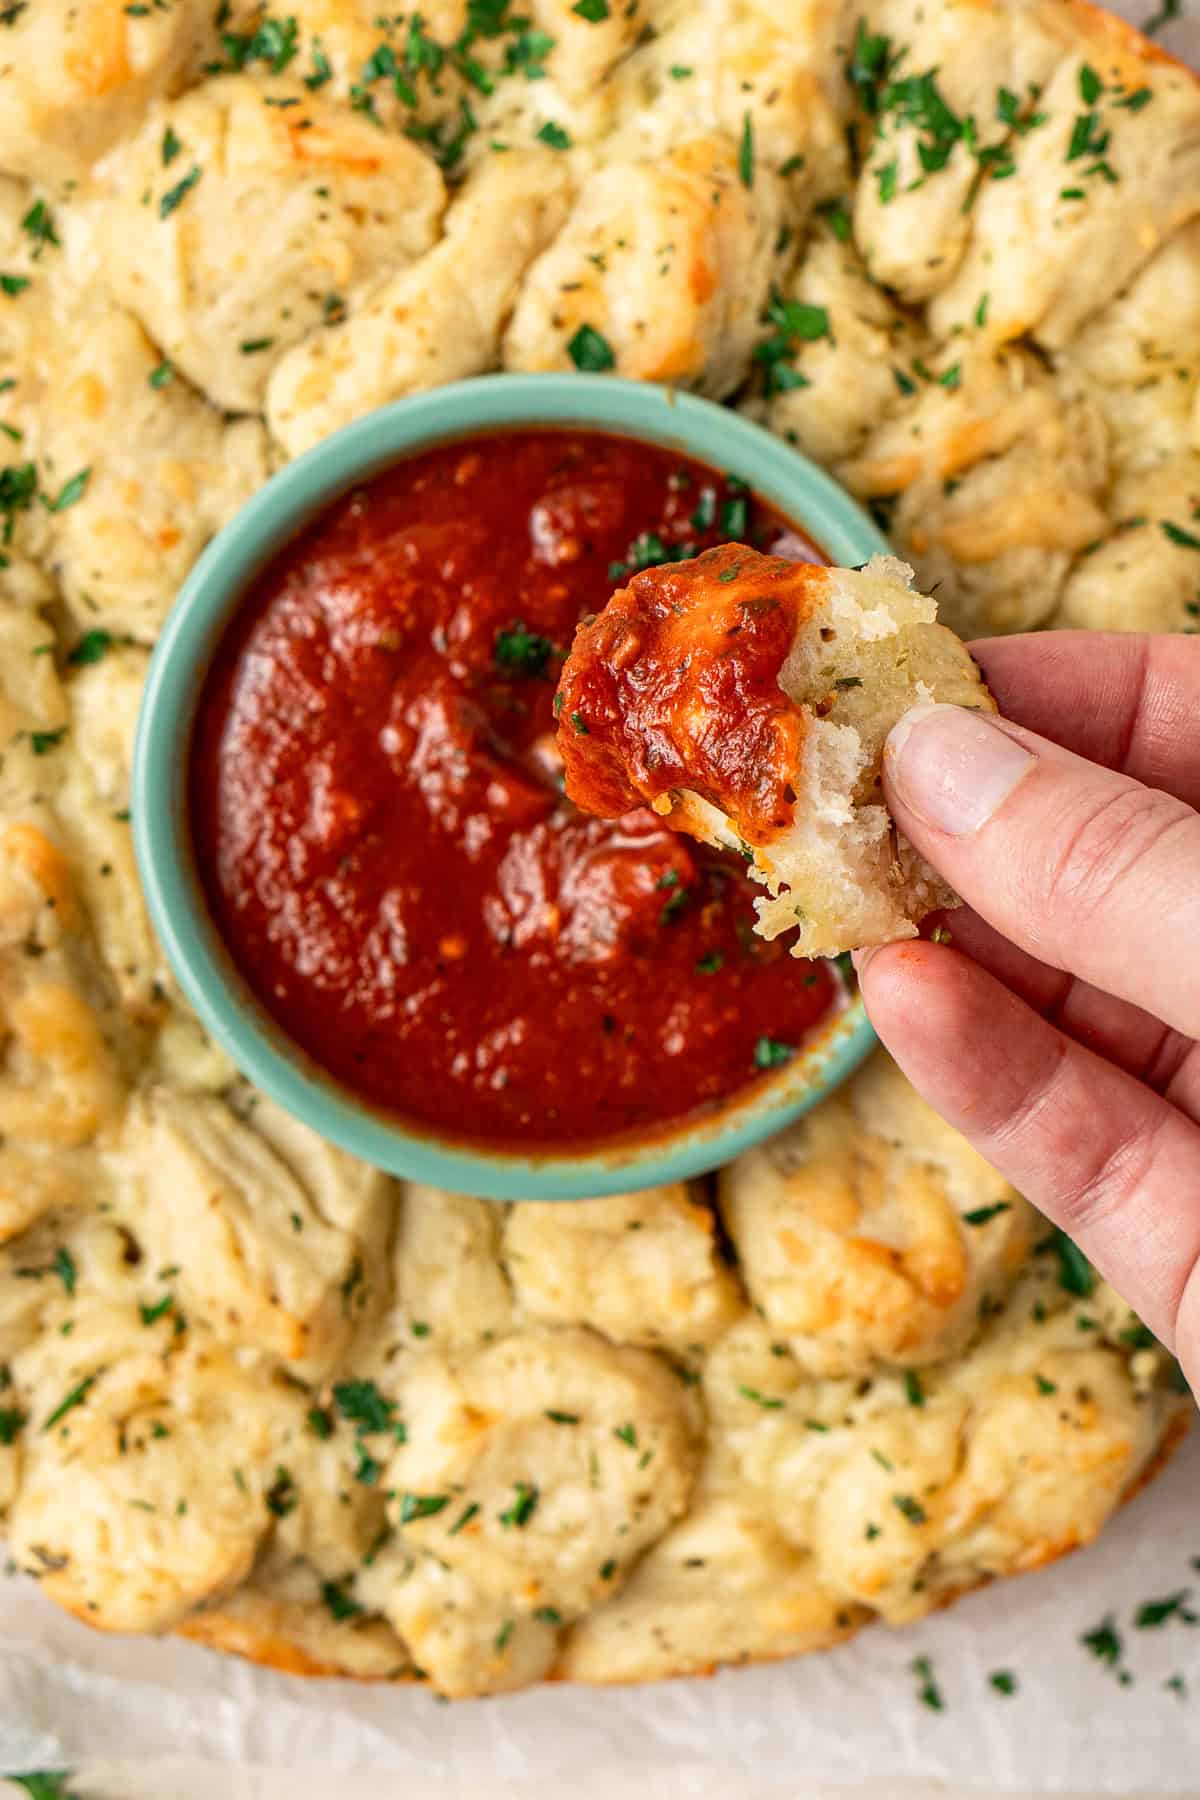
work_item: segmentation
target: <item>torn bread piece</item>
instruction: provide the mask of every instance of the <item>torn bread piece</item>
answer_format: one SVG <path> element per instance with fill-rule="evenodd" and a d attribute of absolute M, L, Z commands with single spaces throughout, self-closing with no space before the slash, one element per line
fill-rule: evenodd
<path fill-rule="evenodd" d="M 812 958 L 913 936 L 926 913 L 958 902 L 896 830 L 882 801 L 881 754 L 890 727 L 913 705 L 936 700 L 994 712 L 994 703 L 964 645 L 936 620 L 936 603 L 911 588 L 911 569 L 893 558 L 877 557 L 858 571 L 768 557 L 732 543 L 690 560 L 642 571 L 577 633 L 556 700 L 568 794 L 584 810 L 612 818 L 646 803 L 679 830 L 743 855 L 769 896 L 757 902 L 759 934 L 770 939 L 796 927 L 795 955 Z"/>

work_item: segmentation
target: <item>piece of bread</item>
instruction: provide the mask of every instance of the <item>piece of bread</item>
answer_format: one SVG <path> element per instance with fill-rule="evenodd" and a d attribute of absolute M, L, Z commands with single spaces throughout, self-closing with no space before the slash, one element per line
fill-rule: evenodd
<path fill-rule="evenodd" d="M 795 956 L 823 956 L 912 936 L 927 912 L 957 903 L 949 889 L 897 833 L 882 800 L 881 758 L 887 732 L 910 706 L 935 700 L 995 711 L 978 669 L 959 640 L 936 622 L 936 604 L 910 587 L 911 570 L 894 559 L 877 557 L 859 571 L 792 562 L 731 543 L 684 562 L 642 571 L 578 632 L 560 682 L 559 736 L 569 796 L 583 809 L 611 818 L 646 802 L 674 826 L 717 847 L 740 851 L 770 897 L 757 902 L 757 932 L 769 939 L 796 928 Z"/>

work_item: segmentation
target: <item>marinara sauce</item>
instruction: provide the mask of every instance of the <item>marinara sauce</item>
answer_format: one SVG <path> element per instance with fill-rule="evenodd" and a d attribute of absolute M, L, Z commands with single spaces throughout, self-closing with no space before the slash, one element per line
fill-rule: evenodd
<path fill-rule="evenodd" d="M 241 973 L 268 1013 L 323 1068 L 367 1101 L 441 1135 L 528 1150 L 643 1136 L 736 1095 L 797 1047 L 835 1003 L 839 985 L 828 965 L 787 966 L 788 939 L 767 943 L 751 935 L 753 890 L 741 862 L 674 834 L 646 809 L 609 821 L 581 815 L 564 796 L 553 709 L 554 687 L 578 620 L 600 609 L 627 573 L 731 539 L 823 562 L 819 550 L 733 478 L 642 442 L 582 430 L 515 431 L 441 446 L 402 462 L 338 502 L 265 570 L 220 645 L 200 698 L 190 762 L 191 820 L 198 868 L 217 927 Z"/>

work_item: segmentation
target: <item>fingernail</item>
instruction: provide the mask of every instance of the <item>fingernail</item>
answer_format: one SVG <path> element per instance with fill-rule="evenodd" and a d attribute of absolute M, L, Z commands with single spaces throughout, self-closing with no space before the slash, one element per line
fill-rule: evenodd
<path fill-rule="evenodd" d="M 884 748 L 885 771 L 894 795 L 926 824 L 956 838 L 971 834 L 987 823 L 1037 761 L 1036 757 L 982 714 L 953 705 L 931 704 L 912 708 L 891 730 Z"/>
<path fill-rule="evenodd" d="M 877 953 L 878 945 L 854 950 L 851 955 L 851 961 L 860 982 L 870 961 Z"/>

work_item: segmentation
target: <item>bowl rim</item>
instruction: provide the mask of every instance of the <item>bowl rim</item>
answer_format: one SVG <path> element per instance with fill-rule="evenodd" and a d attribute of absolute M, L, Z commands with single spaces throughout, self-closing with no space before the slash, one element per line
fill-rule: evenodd
<path fill-rule="evenodd" d="M 203 551 L 178 592 L 150 660 L 138 720 L 130 784 L 135 854 L 151 920 L 180 987 L 204 1026 L 240 1071 L 283 1108 L 344 1149 L 389 1173 L 488 1199 L 579 1199 L 665 1184 L 709 1171 L 801 1116 L 857 1068 L 877 1042 L 858 996 L 836 1013 L 777 1075 L 709 1114 L 640 1138 L 587 1149 L 522 1151 L 446 1139 L 374 1109 L 324 1072 L 272 1022 L 237 971 L 204 905 L 187 826 L 186 787 L 191 733 L 199 690 L 215 647 L 257 574 L 285 544 L 343 493 L 403 458 L 440 443 L 515 427 L 575 427 L 640 438 L 735 473 L 814 538 L 836 564 L 859 564 L 890 547 L 868 516 L 823 470 L 765 428 L 715 402 L 661 385 L 588 374 L 491 374 L 398 400 L 360 418 L 283 467 L 260 488 Z"/>

